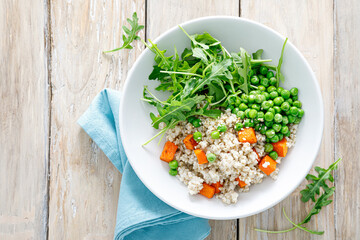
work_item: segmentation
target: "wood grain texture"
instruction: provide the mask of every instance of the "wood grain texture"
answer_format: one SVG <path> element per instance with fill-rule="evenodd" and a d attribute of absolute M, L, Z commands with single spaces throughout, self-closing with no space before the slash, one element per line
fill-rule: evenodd
<path fill-rule="evenodd" d="M 315 164 L 321 166 L 328 166 L 334 161 L 334 133 L 333 128 L 334 124 L 333 67 L 333 1 L 329 0 L 314 1 L 280 0 L 261 1 L 259 0 L 241 0 L 241 16 L 252 19 L 262 23 L 274 29 L 283 35 L 288 36 L 290 41 L 298 48 L 308 61 L 316 75 L 321 87 L 325 110 L 324 134 L 321 149 Z M 278 234 L 272 235 L 253 231 L 254 227 L 269 229 L 286 229 L 291 227 L 281 213 L 284 207 L 290 218 L 299 223 L 314 203 L 303 204 L 300 200 L 300 196 L 299 192 L 305 185 L 305 181 L 295 192 L 285 200 L 279 204 L 265 212 L 239 221 L 239 239 L 335 239 L 334 216 L 334 204 L 328 206 L 306 226 L 310 229 L 319 229 L 325 231 L 325 235 L 320 237 L 298 230 L 285 234 Z"/>
<path fill-rule="evenodd" d="M 335 153 L 336 157 L 342 157 L 343 161 L 340 165 L 335 178 L 336 182 L 335 208 L 336 212 L 336 239 L 360 239 L 360 232 L 359 228 L 360 222 L 360 185 L 359 180 L 360 160 L 359 162 L 360 149 L 359 145 L 360 137 L 359 133 L 360 127 L 360 76 L 360 71 L 359 67 L 360 59 L 360 44 L 357 39 L 360 32 L 360 2 L 355 0 L 345 2 L 337 0 L 335 3 L 335 54 L 335 113 Z"/>
<path fill-rule="evenodd" d="M 120 174 L 86 133 L 77 125 L 76 121 L 87 108 L 97 93 L 107 87 L 115 89 L 120 89 L 125 80 L 127 71 L 141 51 L 141 43 L 132 50 L 126 50 L 105 56 L 102 51 L 112 49 L 121 45 L 121 26 L 126 23 L 126 18 L 131 16 L 133 12 L 137 11 L 140 22 L 144 24 L 144 1 L 121 1 L 59 1 L 51 1 L 52 57 L 51 87 L 52 91 L 51 114 L 51 146 L 50 153 L 51 161 L 49 235 L 51 239 L 112 239 L 114 234 L 115 222 L 120 182 Z"/>
<path fill-rule="evenodd" d="M 0 111 L 0 239 L 46 239 L 47 211 L 48 124 L 47 71 L 47 55 L 45 45 L 45 31 L 46 27 L 44 5 L 44 1 L 0 1 L 0 100 L 1 104 Z"/>
<path fill-rule="evenodd" d="M 199 0 L 195 1 L 189 0 L 182 1 L 174 0 L 165 1 L 161 0 L 149 0 L 147 4 L 147 38 L 154 39 L 167 30 L 185 21 L 200 17 L 215 15 L 225 15 L 238 16 L 239 12 L 239 1 L 235 0 L 221 1 L 223 0 Z M 209 221 L 212 228 L 211 235 L 206 239 L 236 239 L 237 220 L 230 220 L 228 221 Z"/>

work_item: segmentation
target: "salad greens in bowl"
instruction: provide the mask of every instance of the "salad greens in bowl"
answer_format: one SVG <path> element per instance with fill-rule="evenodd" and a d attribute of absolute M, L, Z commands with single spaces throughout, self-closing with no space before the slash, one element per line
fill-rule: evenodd
<path fill-rule="evenodd" d="M 193 20 L 172 28 L 153 41 L 144 42 L 146 49 L 137 60 L 129 73 L 124 89 L 120 106 L 120 131 L 125 151 L 134 170 L 143 183 L 158 197 L 170 205 L 184 212 L 201 217 L 215 219 L 228 219 L 244 217 L 266 210 L 288 196 L 302 181 L 311 168 L 320 146 L 323 128 L 323 108 L 320 90 L 311 68 L 299 51 L 285 38 L 269 28 L 255 22 L 240 18 L 230 17 L 208 17 Z"/>

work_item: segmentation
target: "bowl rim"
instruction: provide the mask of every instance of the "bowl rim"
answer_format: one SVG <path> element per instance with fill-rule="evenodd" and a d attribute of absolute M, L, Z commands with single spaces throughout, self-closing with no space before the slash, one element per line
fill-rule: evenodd
<path fill-rule="evenodd" d="M 292 46 L 292 47 L 305 64 L 306 68 L 308 68 L 316 89 L 317 96 L 320 106 L 320 117 L 319 121 L 321 129 L 321 133 L 320 142 L 319 140 L 316 147 L 316 153 L 312 160 L 312 164 L 308 166 L 301 179 L 303 179 L 289 188 L 283 196 L 277 200 L 266 206 L 242 215 L 236 216 L 211 216 L 199 214 L 195 214 L 178 205 L 168 201 L 161 196 L 156 189 L 152 188 L 149 183 L 145 182 L 138 173 L 137 167 L 133 166 L 130 156 L 128 157 L 129 163 L 133 167 L 134 171 L 143 184 L 157 197 L 162 201 L 174 208 L 185 213 L 198 217 L 216 220 L 225 220 L 243 218 L 257 214 L 267 210 L 273 207 L 286 198 L 304 181 L 306 176 L 310 171 L 318 155 L 322 141 L 324 128 L 324 108 L 321 90 L 317 79 L 309 63 L 299 50 L 288 39 L 287 44 Z M 224 19 L 251 23 L 259 26 L 285 40 L 285 37 L 281 34 L 269 27 L 256 21 L 241 17 L 233 16 L 218 15 L 216 16 L 209 16 L 192 19 L 179 24 L 167 30 L 161 34 L 153 41 L 155 44 L 172 32 L 177 30 L 179 26 L 185 27 L 199 21 L 216 20 Z M 119 112 L 119 126 L 121 139 L 124 139 L 123 131 L 120 130 L 124 128 L 122 118 L 126 93 L 130 80 L 128 80 L 138 66 L 141 60 L 150 50 L 146 47 L 136 60 L 134 64 L 129 71 L 122 91 Z M 129 156 L 127 149 L 128 144 L 124 140 L 122 142 L 126 155 Z"/>

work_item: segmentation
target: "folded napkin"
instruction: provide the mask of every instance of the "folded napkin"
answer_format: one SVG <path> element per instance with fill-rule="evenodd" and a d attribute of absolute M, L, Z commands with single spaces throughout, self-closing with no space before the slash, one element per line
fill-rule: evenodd
<path fill-rule="evenodd" d="M 97 95 L 87 110 L 78 121 L 79 124 L 102 150 L 114 165 L 122 174 L 121 186 L 119 195 L 116 225 L 114 239 L 134 240 L 143 239 L 151 240 L 194 239 L 204 239 L 210 234 L 210 227 L 207 220 L 189 215 L 170 207 L 159 199 L 148 190 L 139 179 L 129 163 L 121 142 L 119 131 L 119 114 L 120 92 L 110 89 L 106 89 Z"/>

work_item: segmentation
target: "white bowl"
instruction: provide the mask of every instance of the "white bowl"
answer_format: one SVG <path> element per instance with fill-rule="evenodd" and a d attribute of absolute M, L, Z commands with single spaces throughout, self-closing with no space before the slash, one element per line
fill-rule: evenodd
<path fill-rule="evenodd" d="M 154 55 L 148 48 L 142 53 L 130 71 L 124 88 L 120 106 L 120 124 L 121 136 L 125 151 L 134 170 L 143 183 L 159 198 L 174 208 L 192 215 L 212 219 L 230 219 L 246 217 L 263 211 L 278 203 L 294 191 L 303 180 L 311 168 L 320 147 L 323 129 L 323 105 L 320 89 L 315 76 L 306 60 L 289 40 L 285 50 L 282 72 L 285 76 L 285 83 L 280 84 L 286 88 L 297 87 L 299 91 L 299 98 L 302 102 L 305 113 L 298 130 L 296 146 L 290 149 L 287 156 L 278 167 L 280 171 L 276 182 L 268 177 L 260 184 L 251 186 L 249 193 L 240 193 L 237 204 L 227 205 L 217 198 L 208 199 L 200 195 L 192 196 L 188 194 L 187 187 L 175 177 L 169 175 L 169 165 L 159 159 L 165 140 L 158 145 L 158 138 L 143 148 L 143 144 L 159 131 L 151 126 L 150 112 L 158 113 L 152 106 L 140 100 L 144 85 L 148 85 L 151 90 L 158 85 L 159 81 L 149 81 L 148 77 L 152 70 L 154 63 Z M 208 32 L 220 41 L 227 50 L 233 52 L 238 52 L 241 46 L 251 53 L 259 49 L 264 49 L 263 57 L 274 59 L 273 64 L 277 64 L 285 38 L 273 30 L 256 22 L 241 18 L 220 16 L 199 18 L 180 25 L 190 34 Z M 176 26 L 163 34 L 154 41 L 162 49 L 167 49 L 169 54 L 173 53 L 174 45 L 180 54 L 185 47 L 190 47 L 190 39 Z"/>

